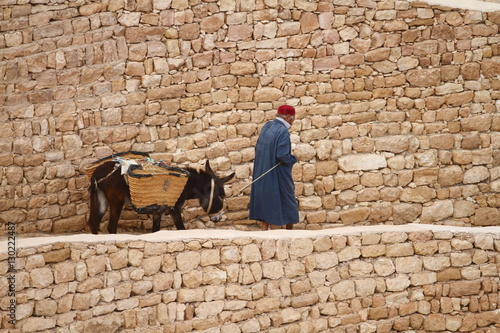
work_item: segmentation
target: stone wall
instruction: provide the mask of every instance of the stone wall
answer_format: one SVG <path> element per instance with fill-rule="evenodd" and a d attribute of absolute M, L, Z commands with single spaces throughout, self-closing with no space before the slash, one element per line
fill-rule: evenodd
<path fill-rule="evenodd" d="M 197 0 L 21 1 L 11 0 L 0 3 L 0 105 L 0 229 L 5 233 L 7 221 L 16 224 L 18 233 L 64 233 L 84 231 L 88 209 L 87 180 L 82 167 L 98 158 L 131 149 L 155 153 L 157 158 L 179 165 L 202 165 L 208 158 L 219 173 L 236 171 L 236 178 L 228 188 L 230 196 L 250 182 L 255 142 L 261 126 L 274 115 L 276 108 L 284 102 L 296 106 L 298 113 L 292 132 L 294 151 L 300 161 L 293 171 L 302 222 L 298 228 L 315 229 L 342 225 L 399 224 L 414 222 L 474 226 L 497 225 L 500 219 L 498 190 L 500 186 L 500 113 L 500 37 L 498 29 L 500 17 L 499 4 L 469 1 L 457 9 L 416 1 L 336 0 L 321 1 L 289 0 L 201 1 Z M 243 229 L 256 227 L 248 218 L 248 188 L 242 195 L 228 199 L 227 223 Z M 130 211 L 123 215 L 122 228 L 134 226 L 150 229 L 150 221 Z M 198 208 L 193 204 L 186 210 L 189 228 L 205 228 Z M 165 220 L 162 228 L 172 228 L 171 222 Z"/>
<path fill-rule="evenodd" d="M 23 239 L 18 241 L 14 287 L 17 301 L 14 310 L 17 316 L 16 327 L 10 333 L 47 331 L 56 332 L 275 332 L 497 332 L 500 328 L 499 293 L 500 277 L 500 231 L 498 227 L 474 228 L 420 225 L 394 226 L 349 227 L 314 231 L 275 231 L 261 232 L 228 230 L 209 233 L 203 230 L 181 231 L 166 231 L 138 236 L 122 235 L 99 235 L 83 241 L 80 235 Z M 1 328 L 9 327 L 9 278 L 6 242 L 0 242 L 0 284 Z"/>

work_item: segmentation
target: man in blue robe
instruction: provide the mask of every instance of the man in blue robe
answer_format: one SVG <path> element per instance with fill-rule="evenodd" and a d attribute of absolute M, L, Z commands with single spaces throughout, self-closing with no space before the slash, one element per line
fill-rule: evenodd
<path fill-rule="evenodd" d="M 249 218 L 262 221 L 262 230 L 268 230 L 271 224 L 273 229 L 283 225 L 287 229 L 293 229 L 293 224 L 299 222 L 298 204 L 294 192 L 295 188 L 292 176 L 292 167 L 297 162 L 297 158 L 291 154 L 291 144 L 289 130 L 295 118 L 295 109 L 288 105 L 282 105 L 278 109 L 275 119 L 266 123 L 262 129 L 255 147 L 255 155 L 253 175 L 254 182 L 251 187 L 250 210 Z M 263 177 L 255 181 L 259 176 Z"/>

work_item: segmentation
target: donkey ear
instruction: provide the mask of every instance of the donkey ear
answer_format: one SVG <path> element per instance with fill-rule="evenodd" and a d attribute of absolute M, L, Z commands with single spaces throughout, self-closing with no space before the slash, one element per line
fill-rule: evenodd
<path fill-rule="evenodd" d="M 214 174 L 214 173 L 211 167 L 208 158 L 205 165 L 205 170 L 207 173 Z"/>
<path fill-rule="evenodd" d="M 234 171 L 233 173 L 228 176 L 225 177 L 220 179 L 220 180 L 223 184 L 231 180 L 235 175 Z"/>

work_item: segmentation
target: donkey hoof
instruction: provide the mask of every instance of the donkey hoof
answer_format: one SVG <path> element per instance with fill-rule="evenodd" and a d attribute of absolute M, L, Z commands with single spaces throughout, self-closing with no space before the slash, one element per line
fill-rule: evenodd
<path fill-rule="evenodd" d="M 222 214 L 217 214 L 219 215 L 211 216 L 210 219 L 213 223 L 214 222 L 219 222 L 222 218 Z"/>

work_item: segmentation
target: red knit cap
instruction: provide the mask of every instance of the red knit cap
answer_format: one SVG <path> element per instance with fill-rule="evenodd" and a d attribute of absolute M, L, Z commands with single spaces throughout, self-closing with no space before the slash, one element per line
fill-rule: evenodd
<path fill-rule="evenodd" d="M 295 111 L 294 107 L 287 105 L 283 105 L 278 108 L 278 114 L 284 115 L 288 115 L 293 116 L 295 115 Z"/>

